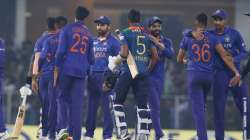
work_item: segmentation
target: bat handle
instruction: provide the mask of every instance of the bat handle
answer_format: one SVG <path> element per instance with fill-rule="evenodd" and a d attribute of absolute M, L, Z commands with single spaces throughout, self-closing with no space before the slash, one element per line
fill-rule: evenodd
<path fill-rule="evenodd" d="M 27 95 L 26 95 L 21 98 L 23 98 L 22 103 L 21 105 L 24 106 L 26 105 Z"/>

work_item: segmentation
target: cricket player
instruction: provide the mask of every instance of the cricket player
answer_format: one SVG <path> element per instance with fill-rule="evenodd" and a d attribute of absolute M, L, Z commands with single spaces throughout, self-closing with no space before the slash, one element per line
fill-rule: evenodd
<path fill-rule="evenodd" d="M 69 134 L 75 140 L 81 140 L 81 130 L 83 114 L 83 107 L 85 78 L 89 69 L 89 65 L 93 64 L 93 41 L 92 36 L 88 28 L 84 24 L 84 19 L 89 15 L 89 11 L 84 7 L 79 6 L 76 10 L 75 13 L 76 22 L 67 25 L 60 31 L 59 40 L 59 45 L 56 54 L 55 62 L 55 66 L 54 85 L 58 84 L 59 86 L 60 94 L 58 100 L 58 112 L 57 121 L 58 133 L 56 139 L 60 140 Z M 56 81 L 59 77 L 58 82 Z"/>
<path fill-rule="evenodd" d="M 131 74 L 134 70 L 129 69 L 128 65 L 126 61 L 124 61 L 124 68 L 119 77 L 116 84 L 114 89 L 115 95 L 113 107 L 113 111 L 116 128 L 117 135 L 118 139 L 125 140 L 129 140 L 130 138 L 128 134 L 127 125 L 125 119 L 124 107 L 123 105 L 127 95 L 129 88 L 132 87 L 136 102 L 137 108 L 136 140 L 147 140 L 150 133 L 151 119 L 150 114 L 150 110 L 147 104 L 149 91 L 149 73 L 153 68 L 158 58 L 157 51 L 155 47 L 153 46 L 148 34 L 146 33 L 144 28 L 140 25 L 141 13 L 137 10 L 133 9 L 128 12 L 128 19 L 129 27 L 125 29 L 121 32 L 120 38 L 122 45 L 120 53 L 118 58 L 126 60 L 130 51 L 135 61 L 137 69 L 139 74 L 133 79 Z"/>
<path fill-rule="evenodd" d="M 3 83 L 4 73 L 5 57 L 5 45 L 4 40 L 0 38 L 0 140 L 7 140 L 7 139 L 9 136 L 8 132 L 6 130 L 5 122 L 4 118 L 3 105 Z"/>
<path fill-rule="evenodd" d="M 48 103 L 46 109 L 47 114 L 48 112 L 48 126 L 49 130 L 48 135 L 49 139 L 53 140 L 55 139 L 56 125 L 56 115 L 57 111 L 56 106 L 56 101 L 58 94 L 58 88 L 53 86 L 54 82 L 53 78 L 54 78 L 55 58 L 55 54 L 58 47 L 58 41 L 60 29 L 65 25 L 67 24 L 67 19 L 64 17 L 60 16 L 55 18 L 55 27 L 57 31 L 58 32 L 54 34 L 49 37 L 44 41 L 42 50 L 40 56 L 39 61 L 39 65 L 38 69 L 41 74 L 41 80 L 42 78 L 42 77 L 46 77 L 46 88 L 43 88 L 47 90 L 46 92 L 48 95 Z M 39 82 L 41 83 L 44 81 L 42 80 Z"/>
<path fill-rule="evenodd" d="M 229 81 L 233 75 L 229 68 L 225 67 L 225 63 L 218 58 L 216 65 L 215 81 L 213 87 L 214 106 L 215 134 L 216 140 L 224 140 L 224 118 L 225 106 L 227 97 L 229 90 L 231 91 L 234 99 L 234 101 L 242 116 L 243 114 L 243 97 L 247 97 L 247 84 L 243 81 L 241 85 L 230 87 L 228 85 Z M 240 72 L 240 62 L 248 57 L 248 53 L 246 49 L 245 43 L 242 37 L 238 31 L 230 27 L 226 26 L 227 14 L 225 10 L 219 9 L 212 15 L 215 28 L 210 31 L 222 43 L 225 50 L 232 55 L 234 64 Z M 248 139 L 250 139 L 250 129 L 249 131 L 250 125 L 248 120 L 247 130 L 248 132 Z M 250 113 L 248 110 L 248 117 Z"/>
<path fill-rule="evenodd" d="M 150 88 L 149 101 L 149 105 L 151 110 L 151 114 L 152 124 L 155 131 L 155 140 L 159 140 L 164 138 L 164 134 L 161 127 L 160 120 L 160 100 L 162 93 L 163 95 L 164 88 L 165 74 L 166 62 L 166 58 L 171 58 L 174 56 L 174 52 L 172 44 L 172 41 L 162 34 L 162 21 L 159 17 L 153 16 L 155 17 L 150 18 L 148 22 L 148 29 L 150 33 L 153 44 L 157 50 L 158 55 L 159 59 L 150 74 Z"/>
<path fill-rule="evenodd" d="M 39 97 L 41 104 L 41 108 L 42 112 L 41 117 L 41 126 L 42 132 L 39 137 L 41 139 L 46 139 L 49 130 L 48 123 L 48 117 L 49 101 L 47 85 L 48 85 L 48 77 L 46 74 L 40 73 L 39 72 L 38 63 L 43 46 L 44 41 L 51 36 L 56 34 L 55 25 L 55 19 L 56 18 L 50 17 L 48 18 L 47 19 L 47 26 L 48 30 L 42 34 L 40 38 L 36 41 L 34 49 L 34 59 L 32 71 L 32 89 L 34 92 L 38 92 Z"/>
<path fill-rule="evenodd" d="M 96 27 L 98 34 L 98 35 L 93 41 L 93 46 L 95 62 L 90 68 L 90 72 L 88 78 L 88 110 L 86 122 L 86 129 L 85 138 L 86 140 L 91 139 L 93 139 L 94 133 L 94 131 L 96 127 L 96 120 L 97 110 L 101 102 L 104 118 L 103 135 L 103 139 L 106 140 L 111 140 L 113 129 L 113 125 L 112 118 L 110 113 L 109 104 L 109 97 L 111 93 L 112 92 L 107 92 L 103 91 L 103 85 L 105 73 L 109 72 L 110 71 L 108 67 L 109 61 L 109 56 L 117 56 L 119 53 L 121 44 L 120 43 L 110 32 L 110 26 L 111 22 L 109 18 L 106 16 L 101 16 L 93 22 L 97 23 Z"/>
<path fill-rule="evenodd" d="M 32 89 L 34 92 L 38 92 L 38 86 L 39 86 L 37 81 L 38 79 L 39 72 L 38 69 L 38 62 L 43 45 L 44 41 L 45 40 L 49 37 L 51 33 L 54 34 L 55 34 L 55 29 L 54 25 L 55 23 L 55 19 L 52 17 L 48 17 L 47 20 L 47 26 L 48 30 L 44 32 L 43 33 L 38 39 L 35 44 L 33 58 L 34 59 L 32 67 Z"/>
<path fill-rule="evenodd" d="M 180 44 L 180 48 L 177 59 L 178 63 L 187 63 L 187 82 L 188 94 L 191 105 L 192 106 L 193 114 L 197 131 L 198 140 L 208 140 L 207 135 L 205 116 L 205 97 L 209 91 L 212 84 L 213 79 L 214 75 L 214 66 L 216 51 L 221 58 L 226 64 L 233 72 L 233 76 L 234 76 L 228 85 L 234 85 L 238 83 L 240 79 L 240 75 L 238 71 L 234 65 L 231 56 L 227 54 L 221 43 L 219 43 L 217 39 L 210 33 L 206 32 L 205 28 L 207 25 L 207 18 L 206 14 L 202 13 L 196 17 L 195 26 L 195 31 L 200 33 L 201 38 L 197 39 L 190 37 L 185 36 Z M 187 60 L 184 58 L 187 51 Z"/>

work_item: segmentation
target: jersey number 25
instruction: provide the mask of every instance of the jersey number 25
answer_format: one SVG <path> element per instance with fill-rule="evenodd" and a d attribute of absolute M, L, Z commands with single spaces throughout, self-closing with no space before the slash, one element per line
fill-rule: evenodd
<path fill-rule="evenodd" d="M 75 53 L 79 53 L 83 54 L 85 53 L 88 41 L 88 37 L 87 36 L 83 36 L 78 33 L 74 33 L 73 36 L 73 40 L 74 38 L 75 42 L 70 48 L 70 52 Z"/>

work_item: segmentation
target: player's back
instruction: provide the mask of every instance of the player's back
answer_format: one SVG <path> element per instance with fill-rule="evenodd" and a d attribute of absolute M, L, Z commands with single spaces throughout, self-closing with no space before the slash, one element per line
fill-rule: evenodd
<path fill-rule="evenodd" d="M 124 35 L 124 40 L 125 40 L 132 55 L 136 63 L 138 70 L 139 74 L 142 73 L 147 73 L 148 71 L 148 67 L 150 59 L 150 47 L 152 47 L 150 39 L 144 30 L 145 29 L 138 24 L 133 25 L 135 26 L 130 26 L 130 27 L 124 30 L 123 30 L 122 34 Z"/>
<path fill-rule="evenodd" d="M 42 71 L 44 72 L 48 71 L 52 71 L 54 70 L 55 62 L 55 57 L 56 51 L 58 47 L 58 39 L 59 35 L 57 34 L 53 34 L 55 35 L 51 36 L 47 39 L 45 41 L 43 45 L 44 46 L 42 50 L 40 58 L 44 61 L 43 65 L 40 67 L 42 67 Z"/>
<path fill-rule="evenodd" d="M 90 60 L 89 55 L 90 55 L 90 51 L 92 48 L 92 38 L 90 33 L 87 27 L 80 21 L 70 24 L 63 28 L 60 34 L 59 41 L 59 47 L 58 52 L 65 52 L 64 54 L 64 58 L 62 66 L 62 70 L 64 74 L 67 74 L 73 76 L 80 77 L 84 77 L 86 74 L 89 67 Z"/>
<path fill-rule="evenodd" d="M 188 59 L 187 70 L 196 71 L 208 72 L 212 72 L 214 71 L 215 55 L 216 51 L 215 48 L 218 42 L 217 41 L 213 35 L 207 32 L 204 32 L 203 35 L 203 39 L 201 40 L 197 40 L 193 38 L 189 37 L 185 37 L 182 42 L 180 47 L 188 51 Z"/>

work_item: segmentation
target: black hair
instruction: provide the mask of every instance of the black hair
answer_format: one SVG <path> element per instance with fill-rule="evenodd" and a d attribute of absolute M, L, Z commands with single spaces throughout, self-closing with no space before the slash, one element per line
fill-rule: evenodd
<path fill-rule="evenodd" d="M 203 13 L 198 14 L 196 17 L 197 22 L 201 25 L 206 27 L 207 25 L 207 19 L 208 19 L 206 14 L 202 12 Z"/>
<path fill-rule="evenodd" d="M 48 30 L 54 30 L 55 28 L 55 18 L 53 17 L 48 17 L 47 20 L 47 24 Z"/>
<path fill-rule="evenodd" d="M 67 24 L 67 18 L 63 16 L 57 16 L 55 19 L 56 24 L 60 26 L 61 27 Z"/>
<path fill-rule="evenodd" d="M 131 9 L 128 14 L 128 18 L 130 22 L 135 23 L 139 23 L 141 18 L 141 16 L 140 11 L 139 11 L 135 9 Z"/>
<path fill-rule="evenodd" d="M 78 7 L 77 8 L 75 12 L 75 16 L 77 20 L 84 20 L 87 16 L 88 18 L 89 12 L 89 10 L 87 8 L 80 6 Z"/>

